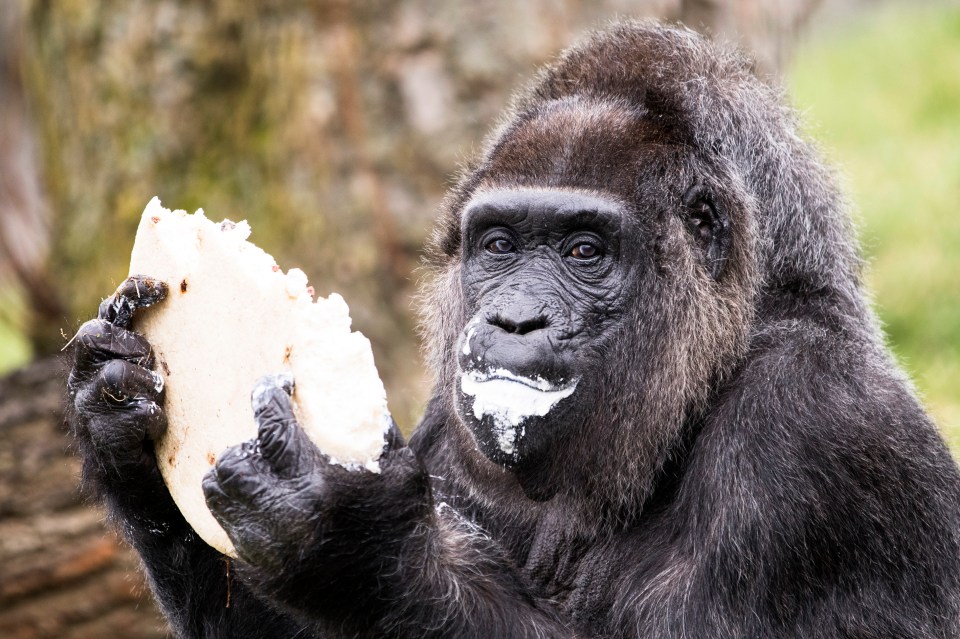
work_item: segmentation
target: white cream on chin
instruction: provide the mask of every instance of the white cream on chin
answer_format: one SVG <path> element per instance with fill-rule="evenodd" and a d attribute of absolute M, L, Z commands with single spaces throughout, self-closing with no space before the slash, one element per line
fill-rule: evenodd
<path fill-rule="evenodd" d="M 461 391 L 474 398 L 473 413 L 477 421 L 488 415 L 492 417 L 498 436 L 498 445 L 503 452 L 510 454 L 514 452 L 518 435 L 523 436 L 523 421 L 534 416 L 544 416 L 560 401 L 570 396 L 577 387 L 579 377 L 564 385 L 553 384 L 541 378 L 532 378 L 520 376 L 504 369 L 499 369 L 489 372 L 470 371 L 461 374 Z"/>

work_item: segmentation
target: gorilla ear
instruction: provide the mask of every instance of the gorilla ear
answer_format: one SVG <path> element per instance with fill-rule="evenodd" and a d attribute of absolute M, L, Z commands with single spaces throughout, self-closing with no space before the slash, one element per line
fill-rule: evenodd
<path fill-rule="evenodd" d="M 728 255 L 730 241 L 729 220 L 724 210 L 716 205 L 711 193 L 707 187 L 697 184 L 688 189 L 683 198 L 683 213 L 685 221 L 697 248 L 701 254 L 704 266 L 714 279 L 718 279 L 723 271 Z"/>

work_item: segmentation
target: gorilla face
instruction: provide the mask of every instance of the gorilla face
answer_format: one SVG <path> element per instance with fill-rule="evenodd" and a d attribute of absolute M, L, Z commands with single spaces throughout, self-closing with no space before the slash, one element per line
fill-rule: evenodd
<path fill-rule="evenodd" d="M 590 372 L 600 370 L 605 348 L 622 322 L 625 299 L 635 273 L 621 247 L 622 230 L 628 219 L 624 207 L 611 199 L 571 190 L 528 188 L 477 193 L 465 208 L 462 223 L 464 261 L 462 283 L 471 316 L 458 342 L 459 381 L 458 408 L 482 452 L 493 461 L 510 468 L 536 463 L 550 452 L 550 443 L 583 423 L 598 381 Z"/>
<path fill-rule="evenodd" d="M 638 220 L 638 205 L 621 204 L 617 198 L 568 188 L 493 188 L 476 193 L 464 208 L 461 225 L 463 260 L 461 280 L 469 318 L 457 342 L 459 385 L 456 405 L 478 448 L 493 462 L 517 470 L 538 466 L 554 456 L 554 443 L 575 437 L 577 429 L 586 428 L 612 381 L 606 373 L 615 360 L 619 370 L 623 359 L 616 344 L 632 343 L 632 357 L 655 363 L 672 345 L 655 337 L 668 332 L 660 325 L 666 316 L 657 308 L 637 308 L 636 300 L 676 299 L 675 280 L 657 272 L 656 241 L 673 227 L 702 280 L 719 278 L 729 245 L 728 223 L 700 186 L 691 186 L 680 192 L 662 218 L 652 211 L 647 220 Z M 656 388 L 656 371 L 635 366 L 640 384 Z M 636 332 L 654 336 L 637 340 Z"/>
<path fill-rule="evenodd" d="M 458 441 L 465 459 L 474 460 L 473 451 L 483 453 L 475 472 L 488 473 L 487 461 L 512 471 L 527 496 L 543 500 L 558 490 L 627 502 L 647 489 L 686 419 L 705 402 L 714 379 L 730 366 L 744 341 L 750 282 L 744 249 L 750 230 L 728 212 L 743 209 L 742 201 L 730 198 L 722 170 L 697 155 L 676 123 L 666 127 L 660 116 L 613 101 L 564 99 L 538 103 L 505 128 L 453 206 L 441 247 L 454 266 L 441 281 L 450 288 L 444 296 L 453 306 L 431 310 L 455 386 L 450 390 L 464 431 Z M 612 463 L 618 464 L 613 480 L 602 484 Z"/>

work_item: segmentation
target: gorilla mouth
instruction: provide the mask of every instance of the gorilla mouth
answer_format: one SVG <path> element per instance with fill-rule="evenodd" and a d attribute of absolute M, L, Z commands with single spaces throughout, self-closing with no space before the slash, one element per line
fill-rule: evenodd
<path fill-rule="evenodd" d="M 534 378 L 517 375 L 505 369 L 498 369 L 488 372 L 468 371 L 461 374 L 461 389 L 464 394 L 473 397 L 473 414 L 479 423 L 486 416 L 491 417 L 500 450 L 509 455 L 515 451 L 518 438 L 524 435 L 523 423 L 530 417 L 543 417 L 559 402 L 572 394 L 580 381 L 579 377 L 565 383 L 553 383 L 541 378 Z"/>

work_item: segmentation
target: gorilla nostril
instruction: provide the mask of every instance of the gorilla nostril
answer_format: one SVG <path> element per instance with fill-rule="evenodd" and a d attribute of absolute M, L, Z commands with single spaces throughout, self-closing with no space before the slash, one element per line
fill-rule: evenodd
<path fill-rule="evenodd" d="M 547 328 L 549 324 L 546 317 L 540 316 L 519 320 L 517 320 L 499 315 L 495 315 L 488 323 L 498 327 L 511 334 L 524 335 L 539 330 Z"/>

